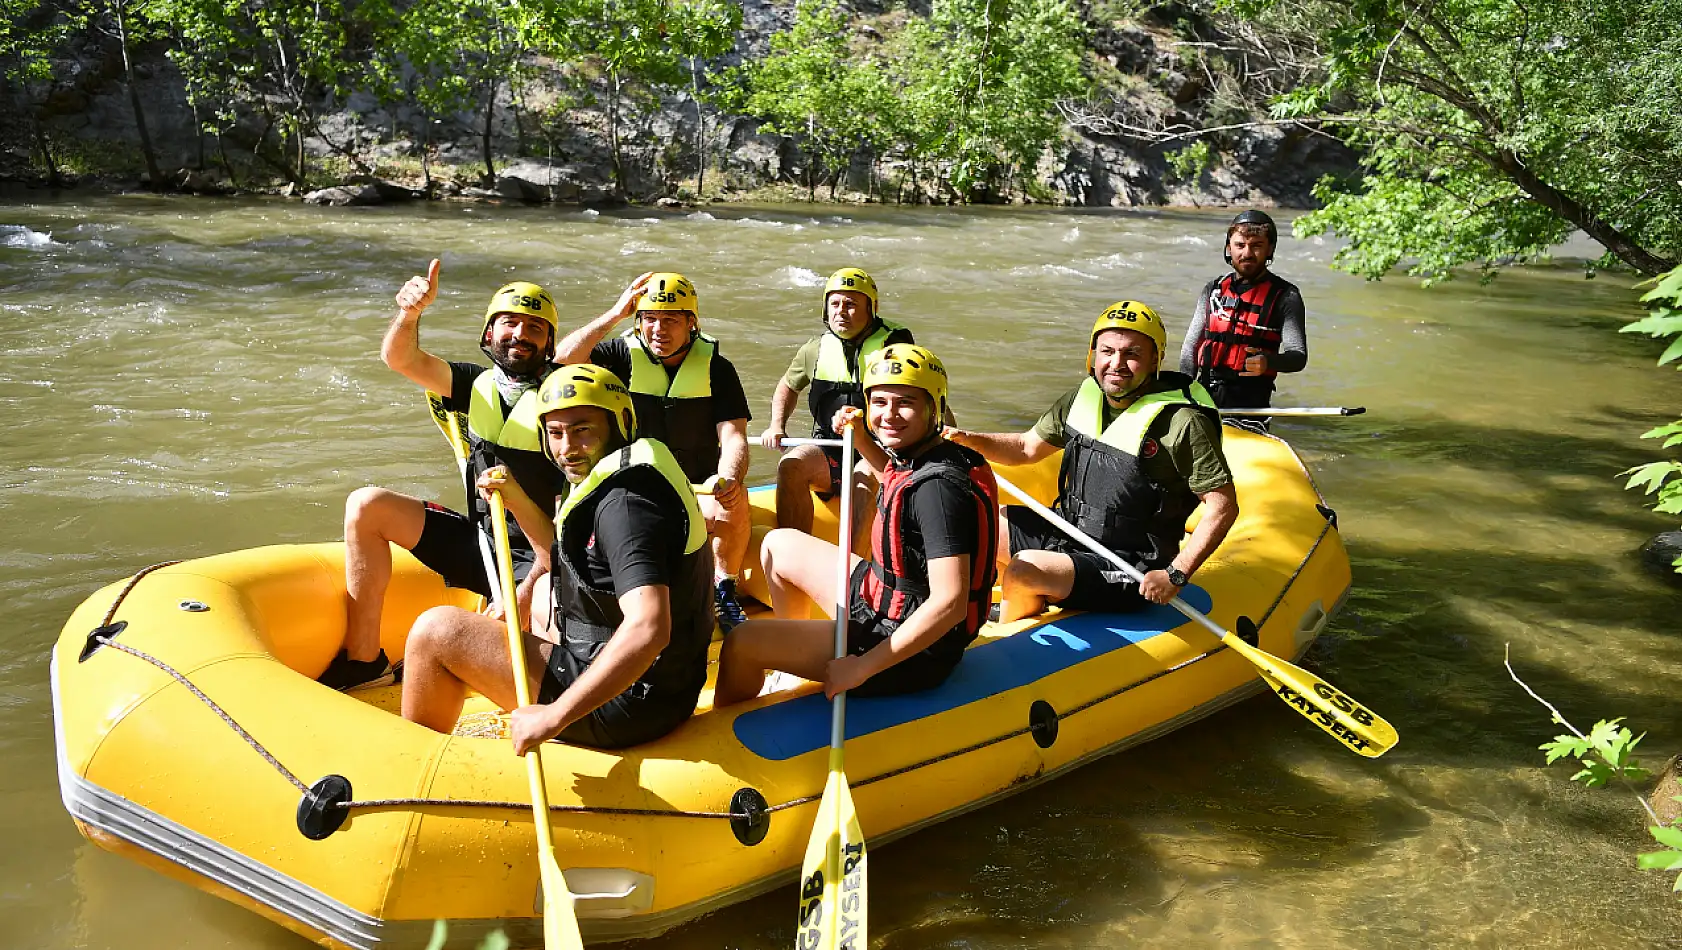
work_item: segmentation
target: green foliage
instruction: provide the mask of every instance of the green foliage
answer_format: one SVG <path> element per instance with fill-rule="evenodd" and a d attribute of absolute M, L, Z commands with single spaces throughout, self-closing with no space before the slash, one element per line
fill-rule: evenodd
<path fill-rule="evenodd" d="M 1639 299 L 1651 309 L 1650 315 L 1622 327 L 1621 332 L 1643 334 L 1659 340 L 1673 338 L 1658 360 L 1658 365 L 1663 366 L 1682 359 L 1682 265 L 1649 282 L 1651 288 Z M 1658 461 L 1635 467 L 1622 473 L 1627 476 L 1626 489 L 1638 488 L 1654 498 L 1653 509 L 1663 514 L 1682 515 L 1682 461 Z M 1682 443 L 1682 420 L 1650 429 L 1642 438 L 1660 440 L 1661 448 L 1670 449 Z M 1682 573 L 1682 557 L 1673 562 L 1678 571 Z"/>
<path fill-rule="evenodd" d="M 1337 265 L 1375 280 L 1404 259 L 1413 261 L 1408 272 L 1429 282 L 1448 278 L 1461 264 L 1480 263 L 1487 277 L 1495 263 L 1536 258 L 1578 227 L 1636 269 L 1651 272 L 1668 268 L 1682 245 L 1682 184 L 1673 172 L 1682 162 L 1682 111 L 1674 108 L 1675 90 L 1682 86 L 1682 54 L 1674 25 L 1682 18 L 1679 0 L 1514 2 L 1510 0 L 1465 0 L 1421 6 L 1409 0 L 1224 0 L 1219 6 L 1304 40 L 1300 48 L 1318 50 L 1319 87 L 1294 90 L 1274 102 L 1275 117 L 1321 119 L 1364 150 L 1367 178 L 1352 190 L 1323 181 L 1317 194 L 1326 207 L 1296 224 L 1301 236 L 1335 230 L 1350 241 Z"/>
<path fill-rule="evenodd" d="M 1649 832 L 1658 843 L 1664 846 L 1664 850 L 1638 854 L 1638 867 L 1645 869 L 1656 869 L 1666 871 L 1682 871 L 1682 827 L 1654 825 L 1649 827 Z M 1679 874 L 1673 887 L 1674 891 L 1682 892 L 1682 874 Z M 1675 800 L 1682 801 L 1682 796 L 1676 796 Z"/>
<path fill-rule="evenodd" d="M 1592 788 L 1603 787 L 1617 776 L 1640 782 L 1651 774 L 1636 763 L 1632 753 L 1646 735 L 1636 736 L 1620 725 L 1623 719 L 1600 720 L 1587 735 L 1563 734 L 1538 748 L 1545 752 L 1548 765 L 1567 757 L 1576 758 L 1582 768 L 1570 778 Z"/>
<path fill-rule="evenodd" d="M 1186 181 L 1195 181 L 1210 167 L 1214 159 L 1213 151 L 1206 140 L 1200 139 L 1192 144 L 1181 149 L 1169 152 L 1165 155 L 1172 173 L 1177 180 Z"/>
<path fill-rule="evenodd" d="M 17 87 L 50 81 L 52 75 L 50 55 L 65 39 L 85 25 L 85 16 L 48 5 L 41 0 L 0 0 L 0 74 L 6 86 Z"/>

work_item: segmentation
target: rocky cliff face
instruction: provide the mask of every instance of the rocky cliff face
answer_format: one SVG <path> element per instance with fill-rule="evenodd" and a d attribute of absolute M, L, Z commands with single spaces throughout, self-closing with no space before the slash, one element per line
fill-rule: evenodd
<path fill-rule="evenodd" d="M 1089 67 L 1096 89 L 1090 101 L 1066 105 L 1063 138 L 1044 155 L 1026 199 L 1080 206 L 1195 205 L 1312 205 L 1312 185 L 1325 174 L 1353 172 L 1356 155 L 1333 138 L 1298 127 L 1246 124 L 1264 116 L 1266 85 L 1246 82 L 1246 66 L 1257 53 L 1213 21 L 1170 3 L 1152 21 L 1091 23 Z M 311 187 L 325 187 L 311 199 L 328 203 L 370 203 L 424 195 L 598 204 L 616 201 L 603 86 L 559 69 L 538 69 L 539 77 L 514 96 L 504 84 L 488 121 L 492 175 L 486 172 L 484 115 L 427 116 L 413 104 L 382 102 L 366 92 L 324 104 L 317 134 L 305 137 Z M 144 186 L 138 132 L 117 50 L 109 39 L 89 33 L 56 63 L 54 85 L 27 98 L 17 89 L 0 94 L 1 178 L 41 180 L 40 129 L 68 178 L 123 187 Z M 636 201 L 692 196 L 697 170 L 706 164 L 706 193 L 725 197 L 781 186 L 792 196 L 805 193 L 807 159 L 795 140 L 762 132 L 752 117 L 721 115 L 683 90 L 669 90 L 621 113 L 623 193 Z M 258 190 L 306 191 L 284 183 L 285 151 L 268 131 L 244 123 L 219 136 L 202 133 L 179 74 L 159 47 L 143 47 L 136 58 L 136 87 L 167 188 L 204 192 Z M 789 26 L 794 6 L 784 0 L 742 0 L 743 24 L 735 49 L 716 65 L 731 65 L 765 52 L 769 36 Z M 944 200 L 951 196 L 882 189 L 895 169 L 893 156 L 858 155 L 835 194 L 850 200 Z M 866 18 L 893 15 L 876 0 L 854 0 L 853 9 Z M 705 113 L 704 156 L 696 148 L 697 116 Z M 1210 144 L 1206 157 L 1180 153 L 1200 140 Z M 590 103 L 556 111 L 559 103 L 582 100 Z M 1195 130 L 1236 126 L 1206 135 Z"/>

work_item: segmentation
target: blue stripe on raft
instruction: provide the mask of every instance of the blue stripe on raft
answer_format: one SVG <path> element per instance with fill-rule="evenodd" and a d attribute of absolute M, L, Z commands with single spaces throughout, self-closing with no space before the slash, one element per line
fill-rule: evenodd
<path fill-rule="evenodd" d="M 935 689 L 892 697 L 851 697 L 847 706 L 846 737 L 852 739 L 936 715 L 1029 684 L 1103 654 L 1138 643 L 1181 626 L 1187 620 L 1171 606 L 1156 606 L 1131 614 L 1081 614 L 1049 623 L 971 648 L 946 682 Z M 783 761 L 828 746 L 830 727 L 830 703 L 819 693 L 745 712 L 734 720 L 734 733 L 747 749 L 764 759 Z M 1205 590 L 1194 586 L 1184 589 L 1181 597 L 1200 611 L 1207 612 L 1213 602 Z"/>

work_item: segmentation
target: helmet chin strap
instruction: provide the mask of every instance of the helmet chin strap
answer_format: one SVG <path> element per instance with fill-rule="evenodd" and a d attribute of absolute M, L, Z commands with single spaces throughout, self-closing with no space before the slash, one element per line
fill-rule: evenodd
<path fill-rule="evenodd" d="M 691 327 L 688 338 L 685 344 L 668 357 L 660 357 L 652 350 L 640 329 L 636 335 L 637 342 L 646 355 L 652 362 L 664 364 L 666 360 L 685 357 L 692 348 L 699 335 L 698 327 Z"/>

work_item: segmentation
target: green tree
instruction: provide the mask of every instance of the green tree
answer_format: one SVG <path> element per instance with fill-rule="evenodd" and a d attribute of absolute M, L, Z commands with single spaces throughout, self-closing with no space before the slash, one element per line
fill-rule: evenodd
<path fill-rule="evenodd" d="M 1065 0 L 934 0 L 929 17 L 912 20 L 894 40 L 893 70 L 903 107 L 898 113 L 897 135 L 915 160 L 936 160 L 948 165 L 947 184 L 954 196 L 964 200 L 997 196 L 1004 181 L 1025 179 L 1047 147 L 1058 139 L 1063 125 L 1056 101 L 1082 95 L 1088 85 L 1080 72 L 1086 29 L 1073 5 Z"/>
<path fill-rule="evenodd" d="M 32 135 L 49 182 L 56 188 L 61 182 L 57 165 L 40 113 L 42 87 L 50 86 L 54 78 L 52 55 L 59 45 L 83 26 L 82 17 L 36 0 L 0 0 L 0 76 L 6 89 L 18 89 L 24 98 Z"/>
<path fill-rule="evenodd" d="M 675 52 L 688 59 L 691 97 L 696 110 L 696 126 L 694 143 L 697 165 L 696 194 L 702 194 L 708 158 L 706 145 L 704 100 L 701 83 L 703 59 L 722 55 L 732 49 L 741 23 L 741 8 L 725 0 L 693 0 L 674 7 L 669 40 Z"/>
<path fill-rule="evenodd" d="M 578 38 L 578 50 L 599 64 L 606 82 L 609 143 L 615 194 L 627 198 L 622 147 L 623 110 L 629 99 L 636 109 L 647 105 L 648 95 L 683 81 L 684 73 L 678 52 L 666 37 L 677 22 L 677 14 L 666 0 L 580 0 L 573 35 Z"/>
<path fill-rule="evenodd" d="M 856 39 L 850 19 L 833 0 L 805 0 L 798 5 L 791 29 L 772 35 L 766 57 L 744 65 L 732 74 L 723 101 L 727 107 L 766 120 L 764 130 L 797 139 L 808 156 L 807 183 L 809 194 L 814 196 L 819 181 L 827 177 L 833 193 L 854 152 L 863 147 L 878 148 L 890 139 L 883 119 L 898 108 L 883 77 L 884 64 L 870 57 Z"/>
<path fill-rule="evenodd" d="M 1220 0 L 1223 7 L 1304 39 L 1318 53 L 1320 83 L 1281 97 L 1274 106 L 1275 118 L 1333 123 L 1364 151 L 1365 179 L 1352 185 L 1327 179 L 1316 190 L 1325 207 L 1297 221 L 1299 235 L 1336 231 L 1349 241 L 1336 260 L 1340 267 L 1375 280 L 1411 257 L 1409 273 L 1430 282 L 1447 278 L 1456 266 L 1478 261 L 1487 275 L 1496 263 L 1540 256 L 1574 229 L 1581 229 L 1638 272 L 1655 273 L 1668 269 L 1682 244 L 1682 111 L 1675 108 L 1676 89 L 1682 86 L 1682 57 L 1675 26 L 1682 18 L 1680 0 L 1636 0 L 1626 3 L 1571 0 Z"/>

